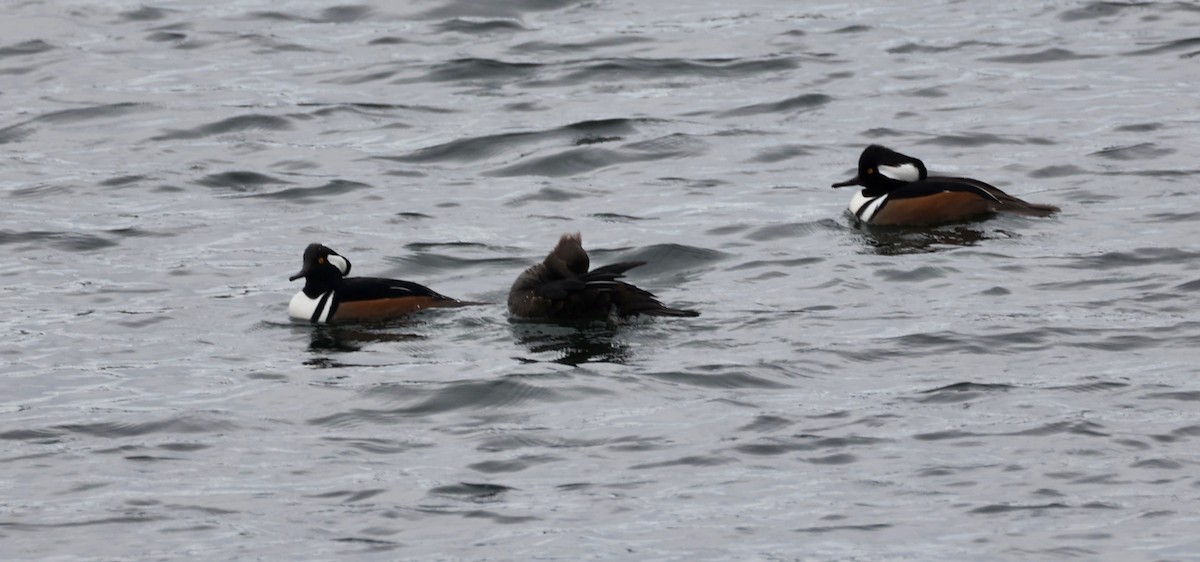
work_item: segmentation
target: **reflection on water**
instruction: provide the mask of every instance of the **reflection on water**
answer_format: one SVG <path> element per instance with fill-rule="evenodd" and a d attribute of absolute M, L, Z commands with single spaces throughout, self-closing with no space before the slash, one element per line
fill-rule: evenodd
<path fill-rule="evenodd" d="M 861 236 L 863 243 L 874 253 L 881 255 L 899 255 L 934 252 L 955 247 L 973 246 L 986 239 L 1010 237 L 1009 233 L 1001 230 L 985 231 L 973 226 L 961 225 L 946 225 L 935 227 L 913 227 L 871 226 L 859 224 L 854 229 L 857 235 Z"/>
<path fill-rule="evenodd" d="M 426 337 L 418 334 L 394 331 L 399 327 L 412 326 L 411 321 L 403 321 L 398 327 L 395 323 L 374 325 L 342 326 L 317 326 L 313 327 L 308 351 L 317 352 L 359 352 L 364 344 L 406 342 L 422 339 Z"/>
<path fill-rule="evenodd" d="M 552 353 L 557 355 L 552 362 L 573 366 L 591 362 L 606 362 L 624 364 L 630 357 L 631 351 L 627 345 L 617 340 L 617 329 L 601 322 L 573 324 L 552 324 L 512 321 L 510 327 L 515 339 L 535 354 Z M 520 359 L 529 362 L 536 362 L 536 359 Z"/>

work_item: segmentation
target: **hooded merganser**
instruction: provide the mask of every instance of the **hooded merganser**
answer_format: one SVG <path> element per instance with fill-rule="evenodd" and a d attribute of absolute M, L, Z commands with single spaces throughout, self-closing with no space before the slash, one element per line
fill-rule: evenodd
<path fill-rule="evenodd" d="M 406 281 L 380 278 L 346 278 L 351 268 L 350 261 L 333 250 L 320 244 L 312 243 L 304 251 L 302 270 L 288 279 L 293 281 L 302 277 L 306 279 L 305 287 L 291 299 L 288 310 L 290 318 L 317 324 L 380 321 L 393 318 L 426 308 L 463 306 L 477 303 L 461 301 L 440 294 L 422 285 Z"/>
<path fill-rule="evenodd" d="M 969 178 L 929 176 L 923 161 L 878 145 L 870 145 L 861 154 L 858 165 L 858 175 L 849 180 L 833 184 L 834 188 L 854 185 L 863 187 L 852 199 L 849 210 L 860 222 L 872 225 L 916 226 L 966 221 L 992 213 L 1001 212 L 1038 216 L 1048 216 L 1061 210 L 1055 206 L 1030 203 L 1014 197 L 987 183 Z"/>
<path fill-rule="evenodd" d="M 589 271 L 590 260 L 582 245 L 580 234 L 563 234 L 556 246 L 543 262 L 530 267 L 517 278 L 509 292 L 508 305 L 510 313 L 516 317 L 541 319 L 554 321 L 606 320 L 610 323 L 636 315 L 686 317 L 699 316 L 699 311 L 668 308 L 651 293 L 618 279 L 627 271 L 646 263 L 639 261 L 623 262 L 605 266 Z"/>

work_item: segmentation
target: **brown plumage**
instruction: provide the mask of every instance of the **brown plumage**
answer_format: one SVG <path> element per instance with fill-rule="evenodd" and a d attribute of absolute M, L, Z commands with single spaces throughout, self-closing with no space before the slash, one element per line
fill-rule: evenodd
<path fill-rule="evenodd" d="M 559 321 L 600 320 L 613 321 L 638 315 L 688 317 L 699 316 L 699 311 L 668 308 L 651 293 L 618 279 L 627 271 L 646 262 L 637 261 L 612 264 L 589 271 L 590 260 L 582 245 L 581 234 L 563 234 L 556 246 L 542 262 L 531 267 L 521 274 L 513 284 L 509 294 L 508 309 L 515 317 Z"/>
<path fill-rule="evenodd" d="M 981 197 L 976 193 L 945 191 L 916 198 L 892 199 L 871 218 L 871 225 L 910 225 L 947 223 L 962 220 L 966 217 L 977 217 L 994 211 L 995 202 Z"/>
<path fill-rule="evenodd" d="M 386 320 L 402 316 L 421 310 L 431 308 L 469 306 L 477 303 L 462 301 L 445 297 L 411 296 L 402 298 L 389 298 L 355 301 L 341 301 L 329 321 L 334 322 L 354 321 L 359 322 L 372 322 Z"/>

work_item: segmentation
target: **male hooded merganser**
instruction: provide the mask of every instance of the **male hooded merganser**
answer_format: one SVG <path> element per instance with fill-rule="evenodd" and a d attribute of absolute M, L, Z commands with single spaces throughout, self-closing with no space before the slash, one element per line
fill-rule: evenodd
<path fill-rule="evenodd" d="M 541 319 L 555 321 L 605 320 L 610 323 L 641 314 L 652 316 L 693 317 L 700 315 L 698 311 L 668 308 L 649 292 L 619 280 L 627 270 L 646 264 L 640 261 L 625 262 L 608 265 L 589 271 L 590 260 L 582 245 L 580 234 L 563 234 L 556 246 L 543 262 L 530 267 L 517 278 L 509 292 L 508 305 L 510 313 L 516 317 Z"/>
<path fill-rule="evenodd" d="M 341 322 L 381 321 L 426 308 L 461 306 L 475 304 L 447 297 L 419 284 L 406 281 L 380 278 L 346 278 L 351 268 L 350 261 L 326 246 L 312 243 L 304 251 L 302 270 L 288 279 L 293 281 L 302 277 L 306 280 L 304 288 L 293 297 L 289 304 L 288 313 L 291 318 L 318 324 Z"/>
<path fill-rule="evenodd" d="M 923 161 L 878 145 L 871 145 L 864 150 L 859 159 L 857 176 L 849 180 L 833 184 L 834 188 L 854 185 L 863 187 L 852 199 L 848 210 L 861 222 L 871 225 L 917 226 L 966 221 L 997 212 L 1003 212 L 1037 216 L 1048 216 L 1059 211 L 1058 207 L 1027 202 L 1007 194 L 1000 189 L 979 180 L 955 177 L 929 176 Z"/>

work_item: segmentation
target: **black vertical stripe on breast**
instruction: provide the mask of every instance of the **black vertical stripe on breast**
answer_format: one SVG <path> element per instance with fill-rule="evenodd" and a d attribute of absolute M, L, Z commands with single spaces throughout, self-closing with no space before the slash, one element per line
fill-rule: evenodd
<path fill-rule="evenodd" d="M 329 300 L 333 293 L 333 291 L 323 293 L 319 300 L 310 319 L 310 323 L 319 323 L 319 319 L 328 303 Z"/>
<path fill-rule="evenodd" d="M 863 215 L 881 196 L 877 196 L 866 201 L 858 210 L 855 214 L 856 218 L 863 221 L 869 221 L 871 217 L 864 219 Z M 872 212 L 872 217 L 878 213 L 886 203 L 886 202 L 879 206 L 873 214 Z"/>

